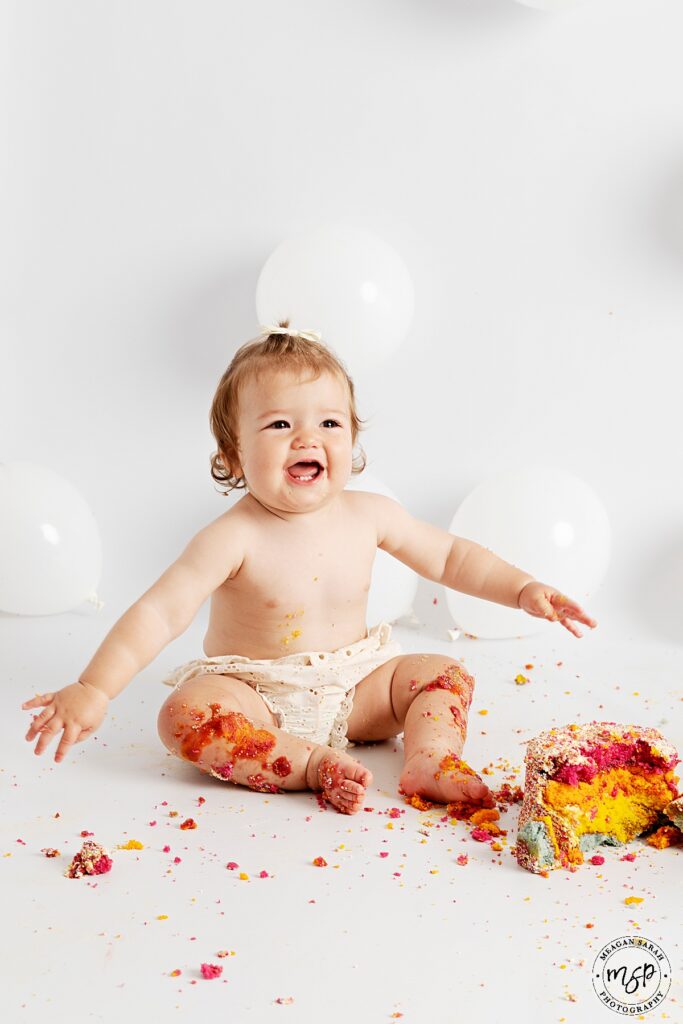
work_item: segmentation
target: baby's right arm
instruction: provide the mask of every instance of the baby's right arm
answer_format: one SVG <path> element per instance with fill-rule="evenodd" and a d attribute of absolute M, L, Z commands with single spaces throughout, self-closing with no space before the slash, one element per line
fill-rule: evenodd
<path fill-rule="evenodd" d="M 181 555 L 114 625 L 77 681 L 54 693 L 39 695 L 21 705 L 23 709 L 44 708 L 35 718 L 25 738 L 30 741 L 40 734 L 34 753 L 41 755 L 55 735 L 64 730 L 55 757 L 58 763 L 72 744 L 86 738 L 103 721 L 109 701 L 124 689 L 137 673 L 150 663 L 167 644 L 184 632 L 207 597 L 240 568 L 244 554 L 243 535 L 234 518 L 226 513 L 195 536 Z"/>

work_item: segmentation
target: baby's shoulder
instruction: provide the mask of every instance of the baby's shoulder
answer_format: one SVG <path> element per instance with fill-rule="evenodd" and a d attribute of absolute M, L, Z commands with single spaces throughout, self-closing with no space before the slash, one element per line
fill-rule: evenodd
<path fill-rule="evenodd" d="M 344 490 L 341 496 L 350 508 L 366 509 L 370 509 L 374 507 L 378 496 L 375 492 L 366 491 L 348 488 Z"/>
<path fill-rule="evenodd" d="M 253 536 L 257 529 L 253 515 L 243 506 L 238 502 L 205 525 L 197 536 L 203 538 L 206 544 L 221 547 L 228 544 L 232 547 L 246 549 L 249 543 L 249 538 Z"/>
<path fill-rule="evenodd" d="M 258 509 L 253 507 L 258 504 L 249 500 L 249 494 L 244 497 L 212 521 L 208 526 L 218 533 L 223 532 L 239 532 L 243 534 L 256 528 L 259 520 Z"/>
<path fill-rule="evenodd" d="M 387 500 L 384 496 L 375 492 L 349 489 L 341 493 L 345 501 L 345 511 L 349 517 L 354 517 L 366 524 L 371 524 L 374 530 L 378 533 L 383 517 L 384 504 Z"/>
<path fill-rule="evenodd" d="M 351 515 L 366 519 L 371 518 L 374 520 L 376 516 L 376 499 L 380 496 L 373 492 L 359 490 L 355 489 L 346 489 L 341 493 L 340 498 L 344 512 L 348 515 Z"/>
<path fill-rule="evenodd" d="M 378 546 L 382 546 L 388 535 L 393 534 L 400 530 L 405 533 L 412 518 L 397 499 L 381 493 L 362 491 L 347 492 L 354 495 L 358 511 L 366 520 L 371 521 L 376 532 Z"/>
<path fill-rule="evenodd" d="M 348 507 L 374 517 L 381 516 L 386 507 L 398 504 L 395 500 L 377 492 L 354 490 L 349 489 L 343 492 L 349 503 Z"/>

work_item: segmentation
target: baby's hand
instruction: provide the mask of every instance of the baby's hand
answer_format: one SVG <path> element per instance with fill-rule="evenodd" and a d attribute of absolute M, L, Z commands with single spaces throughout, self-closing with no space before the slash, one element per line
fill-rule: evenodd
<path fill-rule="evenodd" d="M 105 716 L 109 701 L 107 696 L 94 686 L 79 681 L 53 693 L 38 695 L 22 704 L 22 709 L 29 709 L 42 706 L 44 710 L 34 717 L 25 739 L 30 742 L 40 733 L 34 754 L 41 755 L 55 736 L 63 729 L 63 734 L 55 755 L 55 761 L 59 763 L 73 744 L 87 738 L 99 725 Z"/>
<path fill-rule="evenodd" d="M 595 620 L 588 616 L 579 605 L 567 596 L 562 594 L 554 588 L 538 582 L 532 581 L 524 586 L 518 597 L 518 606 L 532 616 L 544 618 L 551 621 L 558 621 L 576 637 L 583 636 L 572 620 L 583 623 L 591 628 L 595 628 L 598 624 Z"/>

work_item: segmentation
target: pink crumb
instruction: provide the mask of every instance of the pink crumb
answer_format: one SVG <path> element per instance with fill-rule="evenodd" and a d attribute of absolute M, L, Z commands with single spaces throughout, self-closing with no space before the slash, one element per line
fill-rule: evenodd
<path fill-rule="evenodd" d="M 590 858 L 590 863 L 597 866 L 604 864 L 605 858 L 601 855 L 595 855 Z"/>
<path fill-rule="evenodd" d="M 82 848 L 74 857 L 65 874 L 68 878 L 79 878 L 85 875 L 96 875 L 105 873 L 111 870 L 113 862 L 107 851 L 100 845 L 90 840 L 86 840 L 83 844 Z"/>
<path fill-rule="evenodd" d="M 207 980 L 219 977 L 223 971 L 223 967 L 219 965 L 214 965 L 206 963 L 202 963 L 200 968 L 203 978 L 207 979 Z"/>

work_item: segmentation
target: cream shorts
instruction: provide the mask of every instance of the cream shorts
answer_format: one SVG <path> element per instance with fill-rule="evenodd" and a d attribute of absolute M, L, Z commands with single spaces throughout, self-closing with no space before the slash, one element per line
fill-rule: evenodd
<path fill-rule="evenodd" d="M 175 669 L 163 682 L 175 687 L 200 674 L 226 674 L 247 682 L 262 698 L 277 719 L 279 728 L 311 742 L 342 748 L 349 745 L 346 735 L 356 685 L 376 668 L 402 653 L 399 643 L 391 640 L 391 626 L 384 621 L 370 628 L 365 638 L 331 652 L 302 652 L 273 659 L 252 660 L 244 656 L 230 655 L 193 660 Z"/>

